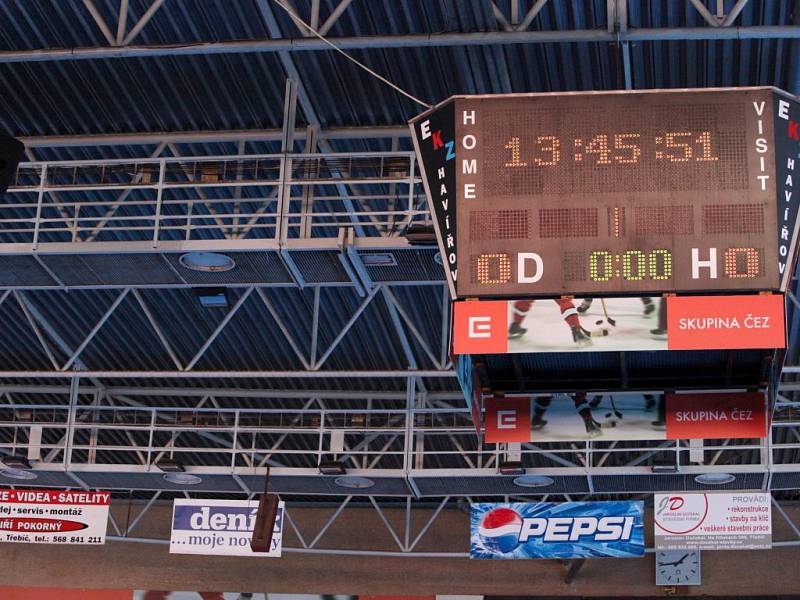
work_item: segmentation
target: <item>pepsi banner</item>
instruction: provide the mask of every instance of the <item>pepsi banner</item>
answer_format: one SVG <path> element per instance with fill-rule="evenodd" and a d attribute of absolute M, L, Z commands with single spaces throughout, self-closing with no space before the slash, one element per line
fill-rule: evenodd
<path fill-rule="evenodd" d="M 526 503 L 492 504 L 494 503 L 471 504 L 471 535 L 470 554 L 472 559 L 560 559 L 613 557 L 617 558 L 642 557 L 645 551 L 643 518 L 644 506 L 642 501 L 610 501 L 604 502 Z"/>

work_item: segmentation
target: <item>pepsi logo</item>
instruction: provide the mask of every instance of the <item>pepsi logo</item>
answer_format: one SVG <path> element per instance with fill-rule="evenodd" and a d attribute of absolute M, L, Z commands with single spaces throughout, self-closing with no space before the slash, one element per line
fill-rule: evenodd
<path fill-rule="evenodd" d="M 520 544 L 519 539 L 524 520 L 514 510 L 507 508 L 496 508 L 486 514 L 480 524 L 478 532 L 481 540 L 487 549 L 503 553 L 513 552 Z"/>

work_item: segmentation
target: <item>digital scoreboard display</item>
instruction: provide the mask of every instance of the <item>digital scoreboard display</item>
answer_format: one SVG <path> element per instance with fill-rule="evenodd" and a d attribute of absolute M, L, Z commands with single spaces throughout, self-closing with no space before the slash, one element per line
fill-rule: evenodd
<path fill-rule="evenodd" d="M 792 97 L 771 87 L 698 90 L 477 96 L 454 97 L 412 120 L 411 127 L 453 297 L 548 297 L 576 295 L 785 289 L 793 263 L 797 204 L 794 192 L 795 162 L 800 177 L 800 109 Z"/>

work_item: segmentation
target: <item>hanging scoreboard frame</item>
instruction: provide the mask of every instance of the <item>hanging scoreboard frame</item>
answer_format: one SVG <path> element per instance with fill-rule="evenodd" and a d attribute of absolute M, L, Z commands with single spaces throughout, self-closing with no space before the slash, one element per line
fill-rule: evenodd
<path fill-rule="evenodd" d="M 800 106 L 793 96 L 771 87 L 547 94 L 519 94 L 453 97 L 410 121 L 410 125 L 452 298 L 545 297 L 584 295 L 785 291 L 793 267 L 797 234 L 798 197 L 793 192 L 795 162 L 800 148 Z"/>

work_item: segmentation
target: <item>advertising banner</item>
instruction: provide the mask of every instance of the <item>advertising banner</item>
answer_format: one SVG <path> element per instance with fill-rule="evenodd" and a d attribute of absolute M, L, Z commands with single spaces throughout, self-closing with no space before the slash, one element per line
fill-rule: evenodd
<path fill-rule="evenodd" d="M 513 442 L 558 442 L 596 439 L 600 441 L 688 439 L 744 439 L 761 438 L 767 436 L 766 395 L 762 393 L 731 392 L 727 393 L 661 394 L 622 394 L 568 395 L 564 394 L 530 397 L 490 397 L 485 400 L 485 442 L 490 443 Z"/>
<path fill-rule="evenodd" d="M 703 394 L 666 394 L 666 427 L 667 439 L 686 439 L 759 438 L 767 436 L 766 397 L 764 393 L 707 393 Z"/>
<path fill-rule="evenodd" d="M 471 504 L 471 559 L 502 559 L 638 557 L 644 556 L 643 501 L 611 501 L 605 502 L 526 503 L 495 504 L 494 503 Z"/>
<path fill-rule="evenodd" d="M 455 366 L 456 375 L 467 405 L 470 409 L 472 421 L 478 437 L 480 439 L 481 433 L 482 393 L 479 378 L 474 368 L 471 355 L 459 355 L 453 357 Z"/>
<path fill-rule="evenodd" d="M 531 403 L 529 398 L 488 398 L 486 404 L 485 443 L 514 442 L 532 442 L 531 421 L 530 409 Z"/>
<path fill-rule="evenodd" d="M 5 600 L 132 600 L 134 596 L 132 590 L 110 589 L 68 588 L 0 586 L 0 599 Z"/>
<path fill-rule="evenodd" d="M 0 494 L 0 542 L 91 545 L 104 545 L 111 494 L 103 491 L 75 491 L 28 489 L 1 489 Z"/>
<path fill-rule="evenodd" d="M 771 495 L 766 493 L 753 493 L 736 492 L 732 493 L 656 494 L 654 499 L 655 549 L 680 549 L 723 550 L 770 549 L 772 540 L 771 509 Z"/>
<path fill-rule="evenodd" d="M 616 298 L 572 300 L 462 301 L 454 303 L 453 344 L 455 354 L 482 354 L 590 351 L 635 351 L 766 348 L 785 348 L 785 324 L 783 295 L 714 296 L 672 296 L 665 298 Z"/>
<path fill-rule="evenodd" d="M 256 519 L 258 500 L 223 500 L 178 499 L 174 500 L 170 547 L 170 553 L 211 555 L 281 557 L 284 502 L 279 503 L 270 552 L 263 553 L 254 552 L 249 548 Z"/>

